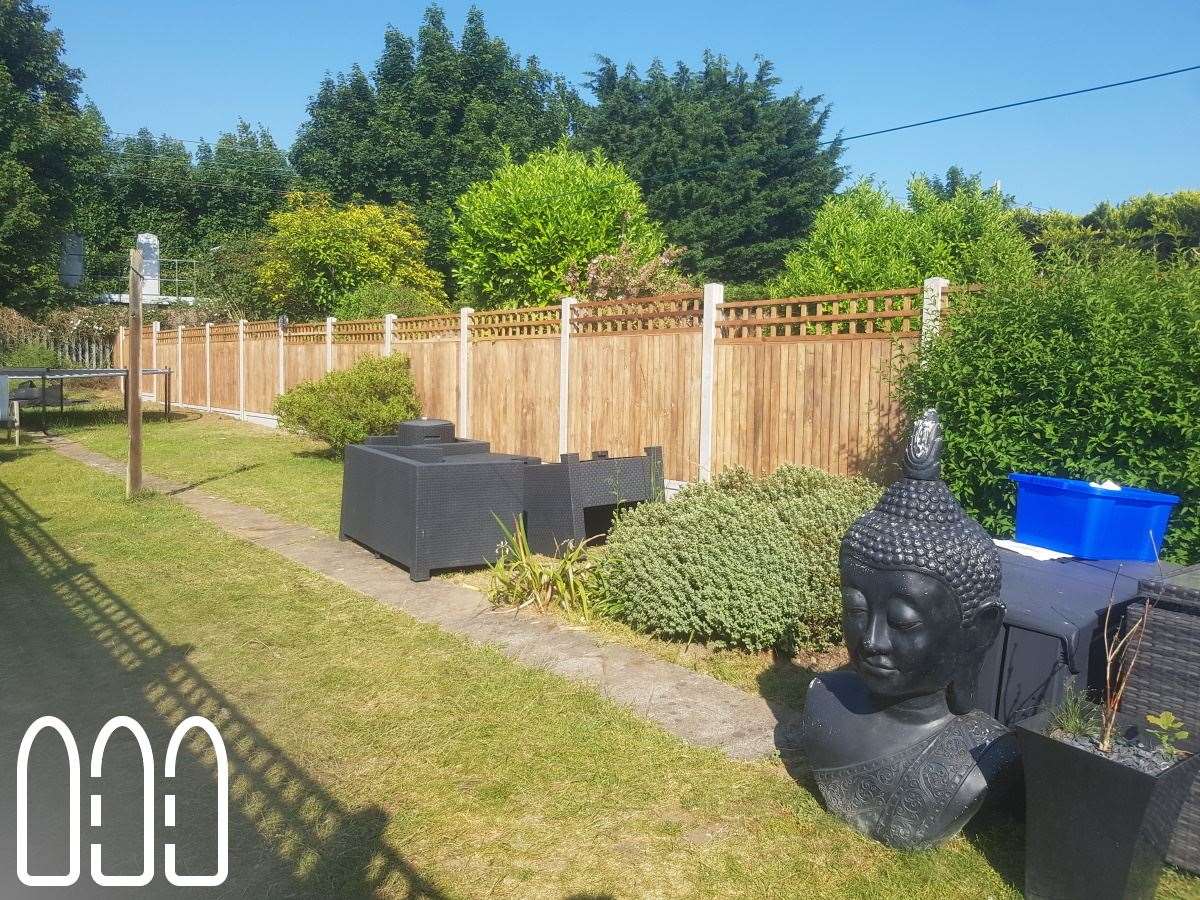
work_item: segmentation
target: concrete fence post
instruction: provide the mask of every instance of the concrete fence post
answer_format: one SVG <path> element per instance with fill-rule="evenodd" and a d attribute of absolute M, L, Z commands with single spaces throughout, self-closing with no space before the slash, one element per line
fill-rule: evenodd
<path fill-rule="evenodd" d="M 327 374 L 333 371 L 333 344 L 334 326 L 337 321 L 335 317 L 327 317 L 325 321 L 325 347 L 326 351 L 325 370 Z"/>
<path fill-rule="evenodd" d="M 211 381 L 211 336 L 212 322 L 206 322 L 204 326 L 205 332 L 205 406 L 207 411 L 211 412 L 212 408 Z"/>
<path fill-rule="evenodd" d="M 464 438 L 471 436 L 470 417 L 470 324 L 474 309 L 464 306 L 459 313 L 458 366 L 457 392 L 458 406 L 458 420 L 456 424 L 457 433 Z"/>
<path fill-rule="evenodd" d="M 393 354 L 393 337 L 394 325 L 397 315 L 388 313 L 384 316 L 383 327 L 383 356 L 387 357 Z"/>
<path fill-rule="evenodd" d="M 282 395 L 285 391 L 286 381 L 286 356 L 285 329 L 282 316 L 277 322 L 277 371 L 276 396 Z"/>
<path fill-rule="evenodd" d="M 570 343 L 572 308 L 577 301 L 575 298 L 567 297 L 561 300 L 559 359 L 559 408 L 558 451 L 560 455 L 569 452 L 570 400 L 569 384 L 570 370 Z"/>
<path fill-rule="evenodd" d="M 151 353 L 150 368 L 154 369 L 158 369 L 158 341 L 161 323 L 156 320 L 151 324 Z M 153 399 L 158 400 L 159 380 L 156 375 L 152 382 L 153 387 L 151 393 Z"/>
<path fill-rule="evenodd" d="M 724 285 L 715 283 L 704 284 L 701 335 L 701 368 L 699 390 L 699 480 L 708 481 L 712 474 L 712 452 L 713 430 L 716 321 L 719 305 L 723 303 Z"/>
<path fill-rule="evenodd" d="M 949 283 L 947 279 L 940 277 L 932 277 L 924 280 L 922 298 L 921 333 L 921 342 L 924 343 L 936 335 L 940 327 L 943 308 L 944 292 Z"/>
<path fill-rule="evenodd" d="M 177 369 L 173 382 L 176 386 L 178 394 L 178 402 L 182 403 L 184 398 L 183 363 L 183 325 L 177 326 L 177 355 L 176 359 Z"/>
<path fill-rule="evenodd" d="M 126 327 L 123 325 L 119 327 L 117 347 L 117 358 L 114 362 L 120 362 L 120 368 L 127 368 L 127 363 L 126 340 L 127 340 Z M 114 364 L 114 368 L 119 367 Z"/>
<path fill-rule="evenodd" d="M 245 388 L 245 371 L 246 367 L 245 346 L 245 332 L 246 320 L 240 319 L 238 326 L 238 383 L 239 415 L 241 420 L 245 421 L 246 417 Z"/>

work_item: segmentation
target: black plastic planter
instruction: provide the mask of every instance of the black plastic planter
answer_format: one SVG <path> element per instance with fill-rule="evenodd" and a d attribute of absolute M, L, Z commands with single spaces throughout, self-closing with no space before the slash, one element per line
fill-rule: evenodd
<path fill-rule="evenodd" d="M 1200 768 L 1200 753 L 1189 756 L 1155 777 L 1044 734 L 1049 712 L 1045 712 L 1015 725 L 1024 763 L 1026 790 L 1026 897 L 1048 900 L 1135 900 L 1154 896 L 1173 828 L 1191 784 Z"/>

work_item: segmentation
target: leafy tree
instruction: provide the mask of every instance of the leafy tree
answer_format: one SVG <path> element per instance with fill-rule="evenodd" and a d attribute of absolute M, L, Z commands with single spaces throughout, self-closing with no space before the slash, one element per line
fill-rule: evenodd
<path fill-rule="evenodd" d="M 900 204 L 866 180 L 828 201 L 816 215 L 811 233 L 786 257 L 784 271 L 767 286 L 772 296 L 779 297 L 915 286 L 928 276 L 943 276 L 957 283 L 988 280 L 997 273 L 1032 275 L 1034 256 L 998 191 L 981 189 L 978 183 L 961 184 L 950 199 L 942 199 L 923 177 L 911 180 L 907 205 Z"/>
<path fill-rule="evenodd" d="M 1043 260 L 1043 275 L 1035 280 L 1017 272 L 994 281 L 985 293 L 963 297 L 963 308 L 919 354 L 907 357 L 899 378 L 900 397 L 911 413 L 936 405 L 946 429 L 945 472 L 954 494 L 994 534 L 1011 534 L 1014 500 L 1008 473 L 1016 471 L 1122 483 L 1181 495 L 1166 541 L 1166 557 L 1178 563 L 1200 563 L 1200 375 L 1200 267 L 1182 256 L 1166 262 L 1128 248 L 1094 248 L 1083 256 L 1052 248 Z"/>
<path fill-rule="evenodd" d="M 1181 191 L 1172 194 L 1160 195 L 1151 193 L 1133 197 L 1119 204 L 1100 203 L 1088 214 L 1081 216 L 1059 210 L 1037 211 L 1026 209 L 1018 210 L 1019 225 L 1039 255 L 1056 248 L 1084 254 L 1094 253 L 1099 246 L 1125 246 L 1153 253 L 1163 260 L 1200 248 L 1200 191 Z"/>
<path fill-rule="evenodd" d="M 370 77 L 355 65 L 348 74 L 325 78 L 312 102 L 290 155 L 296 168 L 308 181 L 343 201 L 359 197 L 385 204 L 401 201 L 411 205 L 429 240 L 428 262 L 447 275 L 451 203 L 475 181 L 488 177 L 505 159 L 505 148 L 515 160 L 549 146 L 571 130 L 583 104 L 562 78 L 546 72 L 532 56 L 523 65 L 502 40 L 488 35 L 482 13 L 472 6 L 457 45 L 440 7 L 430 5 L 415 40 L 390 27 L 385 33 L 385 48 Z"/>
<path fill-rule="evenodd" d="M 61 238 L 69 229 L 81 168 L 98 152 L 100 139 L 97 119 L 77 105 L 80 73 L 62 62 L 63 44 L 61 32 L 47 28 L 49 12 L 27 0 L 0 0 L 0 302 L 32 312 L 58 295 L 57 268 Z"/>
<path fill-rule="evenodd" d="M 625 244 L 634 260 L 645 263 L 662 252 L 665 244 L 660 226 L 651 221 L 639 189 L 620 166 L 607 161 L 598 150 L 589 155 L 571 149 L 563 142 L 553 149 L 533 154 L 526 162 L 503 165 L 490 180 L 475 183 L 458 199 L 458 211 L 452 223 L 454 237 L 451 253 L 460 300 L 478 308 L 516 307 L 548 302 L 565 295 L 567 275 L 602 254 L 617 252 Z"/>
<path fill-rule="evenodd" d="M 776 96 L 778 82 L 771 63 L 761 59 L 753 75 L 708 51 L 698 72 L 679 62 L 671 75 L 656 60 L 643 78 L 632 65 L 620 73 L 612 60 L 602 57 L 589 83 L 599 102 L 582 126 L 578 141 L 585 147 L 602 149 L 608 157 L 620 163 L 643 188 L 650 211 L 664 226 L 670 242 L 688 247 L 683 264 L 691 272 L 726 281 L 759 280 L 778 269 L 785 254 L 808 229 L 816 211 L 843 179 L 840 142 L 821 143 L 829 114 L 820 97 Z"/>
<path fill-rule="evenodd" d="M 288 195 L 286 208 L 270 215 L 258 272 L 260 285 L 270 310 L 298 320 L 330 315 L 340 299 L 364 283 L 375 281 L 398 282 L 435 303 L 444 302 L 440 277 L 424 264 L 425 240 L 409 208 L 402 204 L 334 204 L 327 195 L 310 193 Z"/>
<path fill-rule="evenodd" d="M 969 174 L 957 165 L 951 165 L 944 176 L 932 175 L 927 174 L 920 176 L 925 180 L 929 187 L 940 200 L 949 201 L 961 190 L 974 192 L 983 190 L 982 177 L 980 173 Z M 1002 198 L 1006 207 L 1011 208 L 1016 204 L 1014 195 L 1003 194 Z M 997 185 L 993 190 L 999 190 Z"/>
<path fill-rule="evenodd" d="M 243 310 L 254 310 L 257 302 L 245 276 L 255 267 L 247 261 L 271 212 L 283 206 L 285 192 L 294 178 L 286 159 L 266 129 L 240 121 L 233 132 L 220 134 L 214 146 L 202 142 L 193 155 L 182 142 L 168 137 L 156 137 L 146 129 L 119 139 L 109 136 L 105 141 L 103 170 L 84 184 L 75 218 L 86 240 L 90 287 L 103 290 L 123 290 L 127 253 L 137 233 L 147 231 L 158 235 L 163 259 L 195 259 L 198 276 L 195 288 L 201 295 L 231 302 Z"/>
<path fill-rule="evenodd" d="M 1200 247 L 1200 191 L 1193 190 L 1164 195 L 1150 193 L 1134 197 L 1114 206 L 1103 202 L 1081 219 L 1081 226 L 1094 229 L 1105 239 L 1155 253 L 1164 260 L 1177 252 Z"/>
<path fill-rule="evenodd" d="M 283 196 L 292 186 L 294 177 L 286 156 L 278 147 L 269 131 L 261 125 L 256 129 L 240 119 L 234 132 L 222 133 L 214 144 L 201 143 L 196 151 L 192 179 L 196 187 L 198 216 L 196 221 L 197 251 L 205 244 L 213 246 L 229 235 L 248 235 L 262 229 L 271 213 L 283 206 Z"/>

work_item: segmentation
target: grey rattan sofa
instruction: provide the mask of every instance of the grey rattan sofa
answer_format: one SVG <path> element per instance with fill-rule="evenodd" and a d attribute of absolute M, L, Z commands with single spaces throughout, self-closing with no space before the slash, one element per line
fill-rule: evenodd
<path fill-rule="evenodd" d="M 661 447 L 647 447 L 644 456 L 610 457 L 606 451 L 595 451 L 590 460 L 581 460 L 578 454 L 563 454 L 559 463 L 546 464 L 526 470 L 525 510 L 527 535 L 531 548 L 538 553 L 554 554 L 560 544 L 606 533 L 611 523 L 613 513 L 620 507 L 662 497 L 664 490 L 662 455 Z"/>
<path fill-rule="evenodd" d="M 340 537 L 358 542 L 377 553 L 408 568 L 412 581 L 428 580 L 432 569 L 477 565 L 495 558 L 497 545 L 504 539 L 499 522 L 511 529 L 524 510 L 525 470 L 540 463 L 538 458 L 490 452 L 487 442 L 455 439 L 452 424 L 441 419 L 400 423 L 395 434 L 371 438 L 365 443 L 346 447 L 341 513 Z"/>

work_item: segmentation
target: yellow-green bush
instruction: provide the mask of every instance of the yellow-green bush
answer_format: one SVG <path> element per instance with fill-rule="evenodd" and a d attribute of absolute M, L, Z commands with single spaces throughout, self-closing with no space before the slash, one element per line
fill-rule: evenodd
<path fill-rule="evenodd" d="M 425 264 L 426 241 L 410 209 L 402 203 L 385 206 L 376 203 L 334 204 L 327 195 L 317 193 L 289 194 L 287 208 L 270 215 L 256 274 L 267 305 L 272 313 L 285 313 L 296 321 L 333 314 L 339 301 L 364 283 L 381 281 L 405 285 L 410 294 L 436 306 L 446 305 L 441 277 Z"/>
<path fill-rule="evenodd" d="M 410 370 L 409 358 L 396 354 L 386 358 L 364 357 L 348 370 L 331 372 L 318 381 L 302 383 L 276 398 L 274 409 L 280 425 L 288 430 L 327 442 L 335 454 L 340 455 L 347 444 L 360 442 L 369 435 L 387 433 L 400 421 L 417 417 L 421 412 Z"/>
<path fill-rule="evenodd" d="M 832 475 L 813 468 L 785 466 L 766 478 L 755 478 L 743 469 L 727 470 L 710 483 L 691 485 L 669 502 L 645 503 L 619 515 L 595 568 L 605 602 L 619 619 L 641 632 L 669 639 L 693 640 L 746 649 L 819 649 L 841 640 L 838 546 L 849 525 L 878 499 L 880 487 L 864 479 Z"/>

